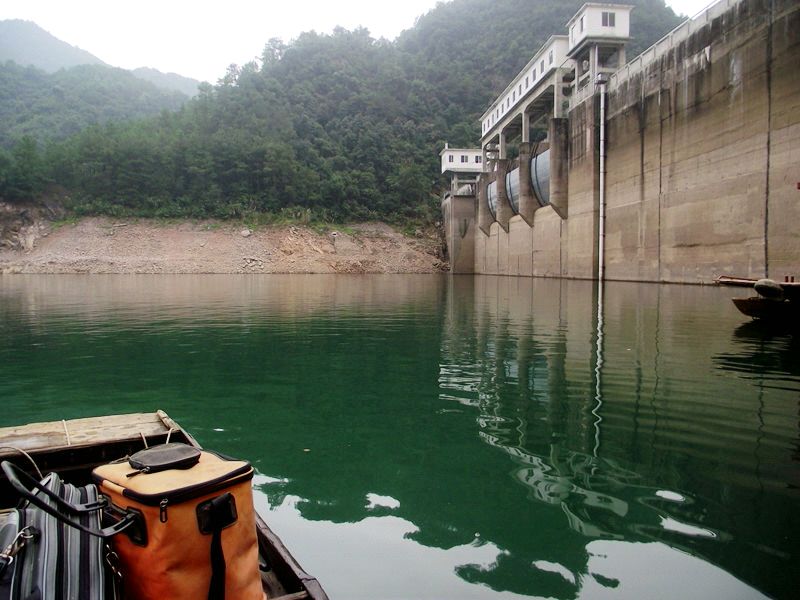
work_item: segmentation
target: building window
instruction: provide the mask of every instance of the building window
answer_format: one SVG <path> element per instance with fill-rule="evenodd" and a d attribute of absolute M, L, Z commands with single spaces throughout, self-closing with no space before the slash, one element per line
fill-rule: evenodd
<path fill-rule="evenodd" d="M 541 72 L 544 73 L 545 69 L 545 62 L 543 59 L 540 64 Z"/>
<path fill-rule="evenodd" d="M 532 78 L 534 81 L 536 80 L 537 72 L 536 68 L 534 68 L 532 72 Z"/>
<path fill-rule="evenodd" d="M 454 162 L 454 157 L 453 155 L 449 155 L 448 158 L 448 162 L 450 163 Z"/>
<path fill-rule="evenodd" d="M 615 12 L 602 12 L 602 26 L 607 27 L 615 27 Z"/>
<path fill-rule="evenodd" d="M 526 76 L 525 80 L 525 84 L 526 90 L 529 86 L 529 78 L 530 77 Z"/>
<path fill-rule="evenodd" d="M 516 92 L 515 90 L 512 94 L 512 100 L 515 101 L 516 101 Z"/>
<path fill-rule="evenodd" d="M 549 58 L 549 64 L 553 64 L 554 57 L 553 52 L 554 51 L 550 50 L 548 60 Z"/>
<path fill-rule="evenodd" d="M 482 156 L 478 155 L 479 156 L 475 156 L 475 163 L 481 163 L 482 161 Z"/>
<path fill-rule="evenodd" d="M 467 163 L 468 161 L 468 156 L 466 155 L 461 155 L 461 163 Z"/>
<path fill-rule="evenodd" d="M 522 85 L 520 82 L 519 87 L 519 93 L 521 96 L 522 92 Z"/>
<path fill-rule="evenodd" d="M 584 31 L 585 17 L 586 16 L 581 16 L 580 21 L 580 32 L 582 33 Z"/>

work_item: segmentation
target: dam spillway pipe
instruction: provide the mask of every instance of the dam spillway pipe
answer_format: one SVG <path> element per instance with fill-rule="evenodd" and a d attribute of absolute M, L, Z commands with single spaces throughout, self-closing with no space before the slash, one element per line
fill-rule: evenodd
<path fill-rule="evenodd" d="M 602 283 L 605 275 L 604 263 L 605 237 L 605 186 L 606 164 L 606 81 L 605 74 L 600 73 L 596 79 L 600 90 L 599 141 L 600 150 L 599 157 L 599 224 L 598 247 L 598 281 Z"/>

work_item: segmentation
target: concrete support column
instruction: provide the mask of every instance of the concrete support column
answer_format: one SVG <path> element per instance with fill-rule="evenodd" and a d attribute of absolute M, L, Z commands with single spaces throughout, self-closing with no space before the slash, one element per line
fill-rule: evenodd
<path fill-rule="evenodd" d="M 509 159 L 500 159 L 497 164 L 496 171 L 497 206 L 496 215 L 496 219 L 499 225 L 508 233 L 510 219 L 514 214 L 506 189 L 506 176 L 509 170 L 510 164 Z"/>
<path fill-rule="evenodd" d="M 597 88 L 595 82 L 600 69 L 599 50 L 599 46 L 595 44 L 590 51 L 590 78 L 588 86 L 592 94 L 594 94 Z"/>
<path fill-rule="evenodd" d="M 531 184 L 530 163 L 532 152 L 532 146 L 530 142 L 522 142 L 519 147 L 519 214 L 529 226 L 533 226 L 533 220 L 534 212 L 541 206 L 535 197 Z"/>
<path fill-rule="evenodd" d="M 550 120 L 548 136 L 550 140 L 550 204 L 561 218 L 566 219 L 568 215 L 568 192 L 569 170 L 569 122 L 567 118 L 554 118 Z"/>
<path fill-rule="evenodd" d="M 498 151 L 498 158 L 501 160 L 507 159 L 507 152 L 506 135 L 502 130 L 499 134 Z"/>
<path fill-rule="evenodd" d="M 483 173 L 479 176 L 477 184 L 477 203 L 478 227 L 487 237 L 490 233 L 491 224 L 495 221 L 489 209 L 488 202 L 487 188 L 489 184 L 495 180 L 496 173 L 490 172 L 488 173 Z"/>
<path fill-rule="evenodd" d="M 556 69 L 554 76 L 554 94 L 553 117 L 559 118 L 563 116 L 563 108 L 562 106 L 564 98 L 563 93 L 563 84 L 564 69 Z"/>
<path fill-rule="evenodd" d="M 447 247 L 450 261 L 450 272 L 455 273 L 473 273 L 475 258 L 475 196 L 465 195 L 466 196 L 452 195 L 444 200 L 442 207 Z"/>
<path fill-rule="evenodd" d="M 530 143 L 530 115 L 527 111 L 523 111 L 522 116 L 522 143 Z"/>

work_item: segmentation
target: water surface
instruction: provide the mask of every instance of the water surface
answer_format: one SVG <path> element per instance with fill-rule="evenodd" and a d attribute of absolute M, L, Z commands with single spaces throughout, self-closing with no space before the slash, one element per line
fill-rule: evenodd
<path fill-rule="evenodd" d="M 252 460 L 257 469 L 257 502 L 262 513 L 308 571 L 318 577 L 332 598 L 724 598 L 793 597 L 799 584 L 800 343 L 795 335 L 746 323 L 730 302 L 731 289 L 607 283 L 598 319 L 596 286 L 588 282 L 492 277 L 399 276 L 136 276 L 0 276 L 0 425 L 163 408 L 208 447 Z"/>

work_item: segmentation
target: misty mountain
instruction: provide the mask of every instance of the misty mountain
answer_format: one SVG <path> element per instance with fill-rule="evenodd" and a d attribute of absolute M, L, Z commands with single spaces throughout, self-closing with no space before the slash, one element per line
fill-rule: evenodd
<path fill-rule="evenodd" d="M 83 65 L 100 65 L 109 66 L 99 58 L 86 51 L 62 41 L 32 22 L 21 20 L 0 20 L 0 63 L 12 61 L 22 66 L 33 66 L 48 73 Z M 198 81 L 173 73 L 163 73 L 148 66 L 132 70 L 133 75 L 168 91 L 177 91 L 191 97 L 197 94 Z"/>
<path fill-rule="evenodd" d="M 197 95 L 198 91 L 198 86 L 200 81 L 174 73 L 164 73 L 156 69 L 147 67 L 141 67 L 131 71 L 135 76 L 141 79 L 152 83 L 162 89 L 176 91 L 180 92 L 190 97 Z"/>
<path fill-rule="evenodd" d="M 12 61 L 23 66 L 33 65 L 49 73 L 53 73 L 63 68 L 68 68 L 79 65 L 106 65 L 103 61 L 85 50 L 71 45 L 56 38 L 33 22 L 21 20 L 5 20 L 0 22 L 0 62 Z"/>

